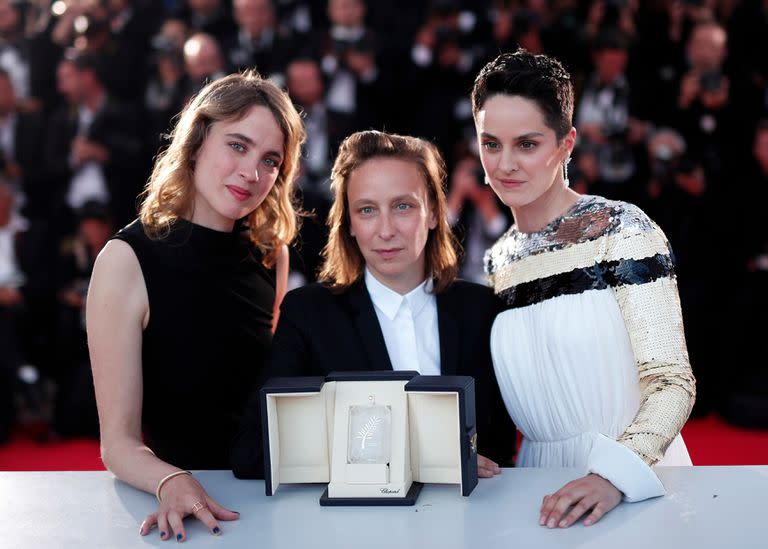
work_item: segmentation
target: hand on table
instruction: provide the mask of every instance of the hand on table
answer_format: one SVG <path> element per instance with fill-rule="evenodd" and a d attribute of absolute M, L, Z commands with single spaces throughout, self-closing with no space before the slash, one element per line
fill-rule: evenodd
<path fill-rule="evenodd" d="M 542 504 L 540 518 L 540 524 L 552 528 L 556 527 L 567 528 L 583 515 L 589 513 L 583 522 L 586 527 L 598 521 L 601 517 L 619 504 L 623 495 L 611 482 L 596 474 L 588 474 L 588 475 L 570 482 L 553 494 L 544 496 Z"/>
<path fill-rule="evenodd" d="M 498 464 L 491 460 L 479 454 L 478 453 L 477 460 L 477 467 L 478 477 L 483 478 L 490 478 L 502 472 Z"/>
<path fill-rule="evenodd" d="M 227 521 L 239 519 L 239 513 L 226 509 L 208 495 L 200 483 L 191 475 L 180 475 L 171 479 L 163 485 L 161 495 L 162 500 L 157 511 L 149 515 L 142 524 L 140 530 L 140 535 L 147 535 L 154 526 L 158 527 L 161 539 L 166 540 L 173 538 L 180 542 L 186 541 L 186 534 L 183 523 L 185 517 L 192 515 L 205 524 L 213 535 L 220 535 L 221 530 L 216 519 Z"/>

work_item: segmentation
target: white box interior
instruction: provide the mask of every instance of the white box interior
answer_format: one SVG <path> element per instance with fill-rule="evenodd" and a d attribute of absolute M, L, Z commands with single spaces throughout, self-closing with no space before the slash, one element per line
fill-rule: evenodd
<path fill-rule="evenodd" d="M 329 415 L 328 405 L 333 406 L 334 398 L 328 398 L 328 394 L 333 392 L 332 384 L 325 384 L 319 393 L 276 393 L 267 395 L 267 409 L 269 432 L 269 451 L 270 455 L 272 490 L 276 491 L 280 483 L 313 483 L 330 481 L 328 444 L 330 429 L 326 419 Z"/>
<path fill-rule="evenodd" d="M 459 401 L 457 392 L 407 392 L 408 397 L 411 449 L 411 462 L 414 480 L 423 483 L 462 483 L 461 468 L 462 464 L 460 442 L 461 432 L 459 418 Z"/>
<path fill-rule="evenodd" d="M 273 494 L 281 483 L 329 483 L 329 497 L 403 497 L 412 482 L 462 484 L 462 465 L 460 443 L 459 401 L 457 392 L 404 391 L 406 380 L 386 381 L 328 381 L 318 393 L 267 393 L 267 416 L 272 488 Z M 380 467 L 370 468 L 370 479 L 366 478 L 365 467 L 348 468 L 347 457 L 349 406 L 367 404 L 373 394 L 376 404 L 390 405 L 392 414 L 389 469 L 383 474 Z"/>

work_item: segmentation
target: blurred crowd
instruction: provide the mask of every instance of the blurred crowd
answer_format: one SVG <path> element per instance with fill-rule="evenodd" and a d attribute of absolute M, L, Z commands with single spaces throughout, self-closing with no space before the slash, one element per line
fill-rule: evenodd
<path fill-rule="evenodd" d="M 575 77 L 578 144 L 568 168 L 570 184 L 578 191 L 634 202 L 665 230 L 675 256 L 688 345 L 699 393 L 694 414 L 718 411 L 737 424 L 768 427 L 768 234 L 765 211 L 768 191 L 768 0 L 164 0 L 0 0 L 0 444 L 17 421 L 45 421 L 44 437 L 96 436 L 98 431 L 82 309 L 94 258 L 114 231 L 135 218 L 137 198 L 176 113 L 206 81 L 249 67 L 285 87 L 302 112 L 308 133 L 298 185 L 307 216 L 292 256 L 292 285 L 314 281 L 326 235 L 324 222 L 330 203 L 329 172 L 339 142 L 352 131 L 372 128 L 425 137 L 439 145 L 448 165 L 449 217 L 464 248 L 462 277 L 483 282 L 482 253 L 510 226 L 510 213 L 483 182 L 468 94 L 478 69 L 500 52 L 522 48 L 559 57 Z"/>

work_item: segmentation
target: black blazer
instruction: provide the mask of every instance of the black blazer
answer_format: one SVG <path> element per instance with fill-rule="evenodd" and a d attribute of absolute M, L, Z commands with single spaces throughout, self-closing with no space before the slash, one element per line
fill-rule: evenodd
<path fill-rule="evenodd" d="M 323 285 L 313 284 L 291 291 L 284 298 L 270 358 L 267 364 L 263 381 L 274 376 L 323 376 L 333 371 L 392 370 L 391 364 L 376 313 L 365 284 L 362 280 L 340 293 L 333 293 Z M 465 281 L 456 281 L 447 289 L 436 296 L 442 375 L 469 375 L 475 378 L 478 452 L 504 465 L 511 465 L 515 448 L 516 432 L 502 401 L 493 369 L 490 351 L 490 330 L 496 315 L 501 309 L 501 303 L 489 288 Z M 263 478 L 263 469 L 258 387 L 252 394 L 244 412 L 241 427 L 233 443 L 231 457 L 233 472 L 239 478 Z"/>

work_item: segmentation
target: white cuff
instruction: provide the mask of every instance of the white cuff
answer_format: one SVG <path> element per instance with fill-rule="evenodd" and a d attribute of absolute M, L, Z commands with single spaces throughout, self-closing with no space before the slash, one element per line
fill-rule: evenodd
<path fill-rule="evenodd" d="M 654 472 L 638 455 L 626 446 L 599 433 L 594 436 L 593 444 L 587 462 L 588 471 L 599 475 L 609 481 L 624 494 L 624 501 L 631 502 L 641 501 L 649 498 L 661 496 L 666 493 L 663 485 Z"/>

